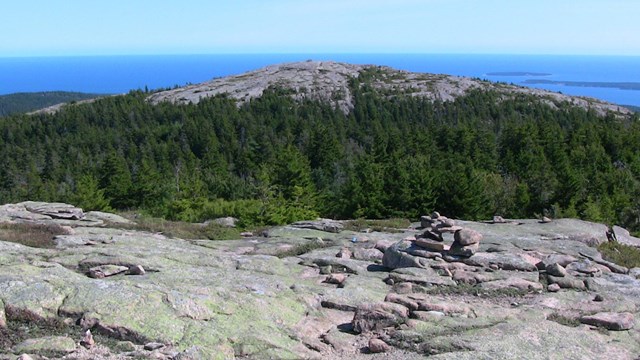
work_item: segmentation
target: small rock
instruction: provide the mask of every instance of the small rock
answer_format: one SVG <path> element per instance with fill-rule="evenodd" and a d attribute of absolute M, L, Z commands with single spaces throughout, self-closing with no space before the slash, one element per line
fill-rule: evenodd
<path fill-rule="evenodd" d="M 461 245 L 465 246 L 479 243 L 483 237 L 480 233 L 474 230 L 468 229 L 463 229 L 458 231 L 454 235 L 454 241 L 459 243 Z"/>
<path fill-rule="evenodd" d="M 398 294 L 409 294 L 413 292 L 413 283 L 409 282 L 404 282 L 396 284 L 395 284 L 393 290 Z"/>
<path fill-rule="evenodd" d="M 349 248 L 343 247 L 336 255 L 336 257 L 345 259 L 349 259 L 351 258 L 353 254 L 351 250 Z"/>
<path fill-rule="evenodd" d="M 217 218 L 213 220 L 214 223 L 224 227 L 235 228 L 238 221 L 238 219 L 233 217 L 223 217 L 221 218 Z"/>
<path fill-rule="evenodd" d="M 568 275 L 568 274 L 565 268 L 559 264 L 555 263 L 546 267 L 546 272 L 551 275 L 553 276 L 560 277 L 564 277 Z"/>
<path fill-rule="evenodd" d="M 549 218 L 549 217 L 543 216 L 540 222 L 541 223 L 549 223 L 553 221 Z"/>
<path fill-rule="evenodd" d="M 333 269 L 332 265 L 327 265 L 325 266 L 321 266 L 320 269 L 320 274 L 325 275 L 333 274 L 332 273 Z"/>
<path fill-rule="evenodd" d="M 419 238 L 414 241 L 416 245 L 429 250 L 436 251 L 443 251 L 444 249 L 444 243 L 428 239 Z"/>
<path fill-rule="evenodd" d="M 440 213 L 436 211 L 434 211 L 433 213 L 432 211 L 431 218 L 433 219 L 437 219 L 441 217 Z"/>
<path fill-rule="evenodd" d="M 371 261 L 382 260 L 384 253 L 374 248 L 356 248 L 353 252 L 352 258 L 356 260 Z"/>
<path fill-rule="evenodd" d="M 134 266 L 130 266 L 127 273 L 129 275 L 145 275 L 146 273 L 145 269 L 140 265 L 132 265 Z"/>
<path fill-rule="evenodd" d="M 339 285 L 343 283 L 344 283 L 347 278 L 347 275 L 343 273 L 338 273 L 334 274 L 330 274 L 325 281 L 326 282 L 331 284 L 335 284 Z"/>
<path fill-rule="evenodd" d="M 89 277 L 99 279 L 116 275 L 125 272 L 129 270 L 129 268 L 125 266 L 114 265 L 108 264 L 110 265 L 103 265 L 94 267 L 89 269 L 88 275 Z"/>
<path fill-rule="evenodd" d="M 385 342 L 381 340 L 376 338 L 371 338 L 368 345 L 370 353 L 382 353 L 386 352 L 390 350 L 390 347 Z"/>
<path fill-rule="evenodd" d="M 447 315 L 443 312 L 439 311 L 413 311 L 411 314 L 412 318 L 422 321 L 437 321 L 446 316 Z"/>
<path fill-rule="evenodd" d="M 153 351 L 164 347 L 165 345 L 161 343 L 155 342 L 151 342 L 144 345 L 144 350 L 151 351 Z"/>
<path fill-rule="evenodd" d="M 493 219 L 493 223 L 495 224 L 499 224 L 506 223 L 505 219 L 501 216 L 494 216 Z"/>
<path fill-rule="evenodd" d="M 604 297 L 602 295 L 598 294 L 596 294 L 593 300 L 595 302 L 602 302 L 604 301 Z"/>
<path fill-rule="evenodd" d="M 554 284 L 550 284 L 547 288 L 548 291 L 551 292 L 557 292 L 561 289 L 559 285 L 555 283 Z"/>
<path fill-rule="evenodd" d="M 421 216 L 420 220 L 422 229 L 423 228 L 427 228 L 431 227 L 432 222 L 432 218 L 429 216 Z"/>
<path fill-rule="evenodd" d="M 89 349 L 95 345 L 95 340 L 94 340 L 90 330 L 87 330 L 82 338 L 80 342 L 80 345 L 88 349 Z"/>
<path fill-rule="evenodd" d="M 581 323 L 589 325 L 603 327 L 609 330 L 617 331 L 628 330 L 634 327 L 634 318 L 633 314 L 627 312 L 621 313 L 604 312 L 589 316 L 585 316 L 580 319 Z"/>
<path fill-rule="evenodd" d="M 444 241 L 444 240 L 440 232 L 438 232 L 430 230 L 426 230 L 421 236 L 422 236 L 422 238 L 430 239 L 434 241 L 440 242 Z"/>
<path fill-rule="evenodd" d="M 547 275 L 548 282 L 551 284 L 557 284 L 560 288 L 567 289 L 572 289 L 585 290 L 586 287 L 583 281 L 569 276 L 565 277 L 556 277 L 551 275 Z"/>
<path fill-rule="evenodd" d="M 17 359 L 18 360 L 35 360 L 30 355 L 26 354 L 24 354 L 20 355 Z"/>
<path fill-rule="evenodd" d="M 252 237 L 255 235 L 251 232 L 243 232 L 239 234 L 241 235 L 239 236 L 247 238 L 248 237 Z"/>

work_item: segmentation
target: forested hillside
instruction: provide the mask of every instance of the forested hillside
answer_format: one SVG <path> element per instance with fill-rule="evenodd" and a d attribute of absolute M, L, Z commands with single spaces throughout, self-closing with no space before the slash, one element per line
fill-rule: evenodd
<path fill-rule="evenodd" d="M 56 104 L 73 102 L 83 100 L 95 98 L 102 95 L 74 92 L 53 91 L 49 92 L 18 93 L 5 95 L 0 95 L 0 117 L 16 113 L 29 112 L 45 108 Z"/>
<path fill-rule="evenodd" d="M 588 218 L 638 229 L 640 206 L 640 126 L 637 118 L 598 117 L 595 113 L 568 105 L 556 110 L 532 96 L 520 93 L 506 99 L 503 94 L 475 90 L 449 103 L 408 96 L 385 97 L 366 84 L 353 79 L 354 108 L 348 115 L 316 100 L 299 102 L 281 94 L 291 90 L 274 88 L 240 107 L 225 95 L 201 100 L 197 105 L 149 104 L 143 92 L 101 99 L 93 103 L 67 107 L 54 114 L 0 118 L 0 203 L 28 200 L 67 201 L 88 209 L 136 209 L 167 218 L 198 221 L 220 216 L 238 216 L 245 225 L 282 223 L 309 217 L 357 218 L 416 217 L 433 210 L 464 219 L 487 219 L 494 215 L 514 218 L 544 215 Z"/>

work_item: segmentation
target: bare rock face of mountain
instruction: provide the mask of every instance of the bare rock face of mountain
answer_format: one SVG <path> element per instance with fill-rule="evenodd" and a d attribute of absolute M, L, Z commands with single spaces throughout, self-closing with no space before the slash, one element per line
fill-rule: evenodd
<path fill-rule="evenodd" d="M 474 89 L 498 91 L 508 97 L 523 94 L 533 95 L 553 107 L 566 103 L 587 109 L 591 109 L 602 115 L 611 112 L 622 115 L 630 115 L 631 111 L 623 107 L 592 98 L 570 96 L 543 90 L 489 82 L 477 79 L 448 75 L 421 73 L 415 73 L 393 69 L 389 67 L 369 65 L 358 65 L 326 61 L 306 61 L 268 66 L 264 68 L 239 75 L 221 78 L 202 83 L 152 94 L 148 99 L 153 103 L 167 101 L 177 103 L 198 103 L 200 99 L 224 93 L 237 100 L 240 104 L 261 96 L 268 87 L 278 87 L 289 90 L 295 99 L 311 99 L 329 102 L 346 113 L 353 108 L 353 97 L 349 87 L 350 78 L 359 78 L 362 82 L 367 82 L 377 91 L 384 96 L 411 96 L 422 97 L 435 101 L 452 101 Z"/>
<path fill-rule="evenodd" d="M 0 359 L 28 358 L 83 359 L 120 359 L 139 358 L 172 359 L 294 358 L 299 359 L 421 359 L 428 355 L 438 359 L 501 359 L 596 358 L 635 359 L 640 355 L 640 269 L 627 269 L 603 260 L 594 245 L 606 241 L 607 226 L 570 219 L 558 219 L 545 224 L 535 220 L 478 223 L 458 220 L 451 226 L 422 228 L 419 223 L 395 233 L 358 233 L 346 230 L 301 228 L 300 224 L 273 228 L 264 236 L 227 241 L 169 238 L 161 234 L 135 230 L 135 226 L 103 213 L 86 213 L 68 204 L 26 203 L 0 206 Z M 35 248 L 8 241 L 12 232 L 39 231 L 42 225 L 65 227 L 65 233 L 55 237 L 47 248 Z M 473 254 L 453 255 L 448 249 L 466 233 L 478 248 Z M 421 246 L 426 232 L 438 230 L 444 246 L 434 249 Z M 407 259 L 402 262 L 387 261 L 390 257 Z M 638 244 L 638 239 L 629 236 L 627 242 Z M 357 256 L 377 252 L 380 256 Z"/>

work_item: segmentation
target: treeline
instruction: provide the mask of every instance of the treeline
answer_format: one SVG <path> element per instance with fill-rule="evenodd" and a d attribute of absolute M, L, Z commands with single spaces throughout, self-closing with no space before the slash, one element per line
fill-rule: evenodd
<path fill-rule="evenodd" d="M 53 91 L 48 92 L 40 92 L 18 93 L 4 95 L 0 95 L 0 117 L 18 113 L 29 112 L 41 109 L 61 103 L 66 103 L 94 98 L 105 95 L 73 92 Z"/>
<path fill-rule="evenodd" d="M 545 215 L 579 217 L 638 229 L 640 210 L 640 127 L 639 118 L 621 120 L 611 116 L 603 117 L 576 107 L 553 108 L 538 99 L 521 94 L 509 99 L 498 93 L 475 91 L 450 103 L 435 102 L 415 97 L 385 97 L 367 85 L 354 80 L 355 108 L 348 116 L 319 101 L 294 102 L 282 89 L 270 89 L 262 97 L 240 107 L 223 96 L 201 100 L 197 105 L 148 104 L 142 91 L 103 99 L 93 103 L 68 107 L 53 115 L 13 116 L 0 119 L 0 203 L 24 200 L 65 201 L 90 209 L 133 209 L 172 219 L 198 221 L 221 216 L 239 216 L 244 225 L 275 224 L 319 216 L 338 218 L 418 217 L 433 210 L 462 219 L 487 219 L 496 214 L 513 218 Z"/>

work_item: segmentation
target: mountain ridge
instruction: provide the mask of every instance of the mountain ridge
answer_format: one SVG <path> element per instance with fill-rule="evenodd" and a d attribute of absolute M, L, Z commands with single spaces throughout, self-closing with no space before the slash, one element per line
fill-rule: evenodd
<path fill-rule="evenodd" d="M 176 103 L 197 103 L 203 98 L 222 94 L 226 94 L 242 104 L 260 96 L 269 87 L 279 87 L 295 91 L 290 95 L 298 100 L 309 99 L 325 101 L 347 113 L 353 108 L 353 99 L 349 84 L 352 78 L 369 84 L 374 90 L 390 96 L 405 95 L 422 97 L 437 101 L 451 101 L 473 90 L 497 91 L 507 96 L 515 96 L 521 94 L 534 95 L 555 109 L 565 103 L 592 110 L 601 115 L 611 112 L 626 116 L 633 114 L 630 110 L 622 106 L 610 103 L 594 98 L 571 96 L 544 90 L 451 75 L 411 72 L 378 65 L 360 65 L 329 61 L 318 61 L 308 60 L 303 62 L 295 62 L 272 65 L 241 74 L 214 79 L 201 83 L 155 93 L 149 96 L 148 100 L 155 104 L 166 101 Z"/>

